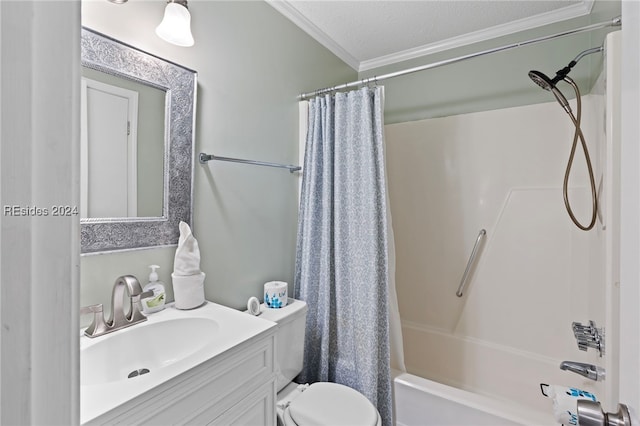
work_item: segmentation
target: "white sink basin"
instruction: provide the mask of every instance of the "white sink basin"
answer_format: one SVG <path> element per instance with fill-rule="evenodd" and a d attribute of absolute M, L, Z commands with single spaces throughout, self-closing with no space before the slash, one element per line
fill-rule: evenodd
<path fill-rule="evenodd" d="M 81 358 L 81 385 L 105 384 L 109 382 L 140 379 L 145 374 L 158 371 L 174 363 L 182 361 L 200 351 L 206 350 L 207 345 L 220 329 L 218 322 L 210 318 L 190 318 L 186 317 L 166 321 L 152 322 L 148 321 L 111 334 L 96 338 L 94 343 L 83 350 Z"/>
<path fill-rule="evenodd" d="M 100 337 L 90 338 L 83 335 L 80 340 L 81 423 L 86 423 L 173 378 L 276 326 L 273 322 L 213 303 L 208 302 L 199 308 L 184 311 L 176 309 L 170 303 L 165 310 L 149 315 L 147 321 Z"/>

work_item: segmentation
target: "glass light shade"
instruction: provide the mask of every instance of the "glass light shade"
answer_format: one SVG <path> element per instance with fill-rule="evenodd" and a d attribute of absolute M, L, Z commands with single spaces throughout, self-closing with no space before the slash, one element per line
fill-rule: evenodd
<path fill-rule="evenodd" d="M 187 8 L 181 4 L 170 2 L 166 7 L 164 17 L 162 21 L 156 29 L 156 34 L 161 38 L 168 42 L 179 46 L 188 47 L 194 45 L 194 41 L 190 27 L 191 16 Z"/>

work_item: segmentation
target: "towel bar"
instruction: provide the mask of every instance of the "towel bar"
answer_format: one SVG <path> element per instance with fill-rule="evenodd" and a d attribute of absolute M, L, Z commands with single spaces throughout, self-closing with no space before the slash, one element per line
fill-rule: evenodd
<path fill-rule="evenodd" d="M 240 163 L 254 165 L 272 167 L 280 168 L 284 168 L 288 169 L 290 173 L 303 169 L 299 166 L 259 161 L 241 159 L 226 157 L 217 156 L 203 153 L 199 153 L 199 163 L 204 164 L 211 160 L 224 161 Z"/>

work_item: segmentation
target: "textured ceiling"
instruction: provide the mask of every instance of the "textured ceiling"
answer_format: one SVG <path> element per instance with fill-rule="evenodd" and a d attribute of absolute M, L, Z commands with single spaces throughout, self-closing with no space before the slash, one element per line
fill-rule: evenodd
<path fill-rule="evenodd" d="M 588 14 L 594 0 L 561 0 L 555 1 L 533 0 L 420 0 L 410 1 L 370 0 L 348 1 L 313 0 L 268 0 L 270 4 L 355 69 L 361 71 L 492 38 Z"/>

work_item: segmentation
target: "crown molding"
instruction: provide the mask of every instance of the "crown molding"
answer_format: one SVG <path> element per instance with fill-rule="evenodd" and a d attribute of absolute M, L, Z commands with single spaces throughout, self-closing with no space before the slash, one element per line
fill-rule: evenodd
<path fill-rule="evenodd" d="M 451 38 L 435 43 L 429 44 L 360 62 L 357 70 L 360 72 L 444 51 L 500 37 L 543 26 L 552 24 L 587 15 L 591 12 L 595 0 L 585 0 L 580 3 L 515 21 L 456 37 Z"/>
<path fill-rule="evenodd" d="M 353 69 L 358 71 L 361 63 L 327 34 L 319 28 L 312 22 L 303 15 L 291 4 L 293 0 L 265 0 L 267 3 L 317 41 Z"/>
<path fill-rule="evenodd" d="M 587 0 L 559 9 L 467 34 L 428 44 L 367 60 L 360 61 L 343 48 L 327 34 L 319 28 L 303 15 L 293 6 L 294 0 L 266 0 L 266 2 L 321 44 L 356 71 L 361 72 L 452 49 L 544 26 L 587 15 L 591 12 L 595 0 Z"/>

